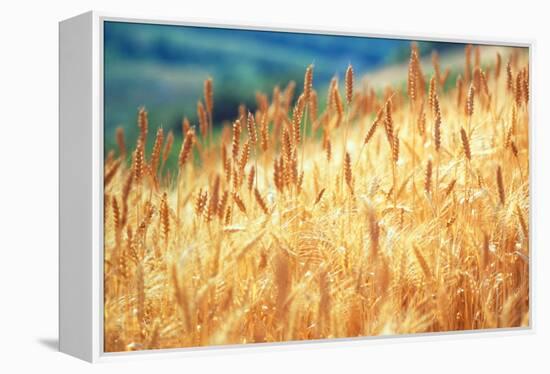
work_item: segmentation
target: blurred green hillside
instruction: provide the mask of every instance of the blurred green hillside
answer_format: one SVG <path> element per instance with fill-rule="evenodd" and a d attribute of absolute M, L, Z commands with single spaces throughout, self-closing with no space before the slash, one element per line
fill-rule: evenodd
<path fill-rule="evenodd" d="M 105 150 L 113 149 L 115 127 L 124 126 L 129 143 L 135 141 L 137 108 L 144 105 L 149 113 L 149 122 L 152 130 L 161 125 L 166 129 L 172 129 L 179 134 L 182 117 L 187 116 L 195 125 L 197 100 L 202 97 L 203 80 L 212 76 L 214 83 L 214 126 L 236 118 L 238 104 L 244 103 L 251 108 L 255 108 L 255 92 L 260 91 L 270 94 L 275 84 L 283 87 L 292 79 L 301 87 L 305 68 L 311 63 L 315 64 L 314 85 L 322 96 L 332 76 L 337 75 L 343 80 L 343 75 L 348 63 L 352 63 L 357 76 L 386 65 L 401 62 L 408 58 L 411 41 L 340 36 L 159 25 L 113 22 L 105 22 L 104 34 Z M 458 44 L 420 42 L 420 50 L 424 53 L 462 47 Z"/>

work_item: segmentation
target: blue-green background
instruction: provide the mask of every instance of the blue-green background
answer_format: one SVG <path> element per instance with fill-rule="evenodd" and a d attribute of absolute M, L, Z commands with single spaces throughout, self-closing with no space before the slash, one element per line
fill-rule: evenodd
<path fill-rule="evenodd" d="M 154 130 L 161 124 L 165 130 L 173 129 L 176 135 L 181 135 L 180 125 L 183 116 L 187 116 L 196 125 L 196 105 L 203 93 L 203 80 L 212 76 L 214 84 L 214 125 L 219 126 L 224 121 L 236 118 L 239 103 L 245 103 L 251 109 L 255 109 L 255 92 L 261 91 L 271 95 L 273 87 L 278 84 L 283 88 L 291 79 L 297 82 L 297 93 L 301 89 L 305 68 L 311 63 L 315 64 L 314 85 L 322 96 L 330 79 L 336 74 L 341 78 L 348 64 L 353 64 L 356 77 L 385 65 L 406 61 L 410 52 L 410 41 L 389 39 L 227 29 L 114 22 L 104 22 L 104 88 L 105 150 L 113 149 L 115 127 L 124 126 L 129 144 L 133 144 L 137 133 L 136 118 L 138 107 L 145 106 L 149 112 L 150 137 L 154 137 Z M 434 50 L 442 51 L 453 48 L 464 48 L 461 44 L 420 42 L 419 46 L 422 54 L 429 54 Z"/>

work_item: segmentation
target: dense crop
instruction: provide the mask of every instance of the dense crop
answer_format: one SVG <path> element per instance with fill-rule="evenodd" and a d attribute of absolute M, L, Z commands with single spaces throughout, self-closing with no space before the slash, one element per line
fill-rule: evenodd
<path fill-rule="evenodd" d="M 205 81 L 204 96 L 197 105 L 199 123 L 194 127 L 184 119 L 180 150 L 173 149 L 175 134 L 158 127 L 152 148 L 146 148 L 150 135 L 147 111 L 143 107 L 138 114 L 139 138 L 129 158 L 122 129 L 115 134 L 119 149 L 105 157 L 105 216 L 104 311 L 105 351 L 113 351 L 431 332 L 529 326 L 529 76 L 527 56 L 524 50 L 507 48 L 481 65 L 480 47 L 466 46 L 465 65 L 458 71 L 442 72 L 435 54 L 430 77 L 413 43 L 405 87 L 388 87 L 381 93 L 355 80 L 352 66 L 347 69 L 342 86 L 335 77 L 328 88 L 326 105 L 321 105 L 315 87 L 314 66 L 307 67 L 302 88 L 292 82 L 283 89 L 275 88 L 270 96 L 259 92 L 255 109 L 240 107 L 232 126 L 226 126 L 219 137 L 213 135 L 214 81 Z M 170 153 L 180 151 L 175 171 L 164 166 Z"/>

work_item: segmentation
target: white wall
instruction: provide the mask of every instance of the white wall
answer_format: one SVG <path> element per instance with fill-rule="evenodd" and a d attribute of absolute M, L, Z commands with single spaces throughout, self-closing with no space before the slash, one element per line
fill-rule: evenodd
<path fill-rule="evenodd" d="M 548 191 L 550 186 L 547 173 L 550 156 L 550 118 L 544 109 L 549 97 L 549 29 L 542 1 L 499 1 L 489 5 L 481 1 L 458 0 L 453 2 L 381 1 L 376 2 L 339 0 L 320 5 L 308 5 L 304 2 L 276 0 L 263 5 L 258 1 L 182 1 L 154 0 L 139 4 L 135 1 L 21 1 L 4 3 L 1 23 L 0 100 L 0 254 L 0 371 L 45 370 L 63 372 L 143 372 L 177 370 L 188 372 L 324 372 L 411 372 L 436 373 L 497 372 L 502 373 L 549 372 L 548 348 L 550 344 L 548 274 L 549 258 L 544 233 L 549 221 Z M 451 339 L 422 342 L 405 339 L 389 345 L 387 341 L 351 346 L 327 345 L 320 349 L 304 345 L 296 349 L 202 356 L 177 360 L 162 360 L 93 366 L 53 351 L 50 347 L 57 339 L 57 286 L 58 96 L 58 21 L 90 9 L 129 13 L 149 17 L 162 16 L 211 18 L 218 21 L 247 21 L 304 25 L 326 28 L 343 26 L 369 32 L 434 34 L 440 36 L 536 39 L 532 74 L 534 107 L 533 124 L 535 130 L 534 221 L 536 230 L 534 234 L 536 285 L 535 304 L 536 330 L 534 334 L 501 338 L 480 337 L 474 339 L 463 336 Z"/>

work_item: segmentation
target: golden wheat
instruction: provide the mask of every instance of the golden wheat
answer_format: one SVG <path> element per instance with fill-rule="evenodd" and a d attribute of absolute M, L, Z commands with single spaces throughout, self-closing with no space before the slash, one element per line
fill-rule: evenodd
<path fill-rule="evenodd" d="M 184 117 L 177 168 L 168 170 L 176 131 L 165 134 L 159 126 L 150 152 L 146 146 L 150 125 L 145 107 L 137 110 L 138 139 L 130 160 L 126 160 L 126 142 L 122 128 L 113 133 L 120 157 L 105 157 L 105 243 L 104 304 L 105 351 L 115 351 L 445 331 L 529 326 L 529 77 L 527 54 L 524 50 L 504 48 L 486 58 L 483 48 L 467 45 L 462 66 L 451 74 L 436 53 L 426 65 L 413 43 L 409 63 L 401 77 L 404 84 L 380 90 L 354 84 L 353 67 L 347 66 L 342 100 L 337 76 L 330 83 L 325 106 L 313 86 L 313 65 L 305 69 L 303 92 L 295 95 L 296 83 L 274 88 L 272 97 L 258 91 L 256 110 L 239 107 L 239 116 L 223 129 L 219 138 L 212 136 L 214 103 L 213 78 L 205 80 L 203 96 L 197 103 L 199 132 Z M 500 75 L 502 61 L 507 61 L 505 74 Z M 425 190 L 414 188 L 419 177 Z M 428 85 L 424 70 L 432 75 Z"/>

